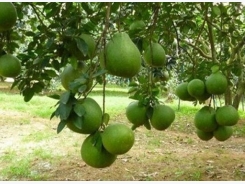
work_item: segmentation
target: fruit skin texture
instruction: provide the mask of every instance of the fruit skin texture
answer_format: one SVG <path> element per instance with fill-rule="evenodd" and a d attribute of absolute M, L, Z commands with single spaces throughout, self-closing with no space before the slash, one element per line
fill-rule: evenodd
<path fill-rule="evenodd" d="M 146 49 L 144 54 L 144 58 L 147 63 L 151 66 L 159 67 L 164 66 L 166 62 L 166 58 L 165 51 L 162 46 L 158 43 L 152 43 L 150 47 L 150 44 Z"/>
<path fill-rule="evenodd" d="M 218 126 L 218 125 L 215 119 L 215 110 L 211 107 L 207 106 L 203 106 L 195 115 L 194 120 L 194 124 L 196 128 L 205 132 L 211 132 L 215 130 Z"/>
<path fill-rule="evenodd" d="M 84 116 L 80 117 L 73 114 L 68 119 L 67 127 L 71 130 L 78 133 L 85 134 L 89 134 L 93 133 L 98 130 L 101 124 L 102 120 L 102 111 L 98 103 L 93 99 L 89 97 L 88 97 L 77 102 L 82 104 L 85 111 L 85 112 Z M 83 122 L 82 125 L 82 129 L 79 129 L 79 128 L 75 126 L 74 122 L 76 119 L 77 118 L 82 118 Z"/>
<path fill-rule="evenodd" d="M 189 94 L 194 97 L 197 98 L 199 98 L 203 96 L 205 92 L 205 84 L 202 80 L 198 79 L 195 79 L 191 80 L 188 84 L 187 89 Z"/>
<path fill-rule="evenodd" d="M 13 78 L 19 75 L 21 71 L 21 64 L 19 59 L 14 56 L 10 54 L 5 54 L 0 57 L 0 75 L 4 77 L 11 77 Z"/>
<path fill-rule="evenodd" d="M 17 18 L 17 14 L 16 10 L 14 6 L 11 2 L 0 2 L 0 32 L 2 31 L 6 31 L 11 29 L 16 23 Z"/>
<path fill-rule="evenodd" d="M 148 119 L 146 114 L 147 112 L 147 108 L 144 106 L 139 106 L 139 102 L 138 101 L 134 101 L 132 102 L 127 106 L 126 111 L 126 116 L 129 121 L 133 124 L 137 126 L 137 127 L 144 124 Z"/>
<path fill-rule="evenodd" d="M 115 161 L 117 156 L 110 153 L 103 148 L 102 149 L 98 148 L 94 144 L 96 140 L 94 138 L 96 134 L 90 134 L 83 142 L 81 148 L 81 156 L 84 162 L 88 165 L 95 168 L 103 168 L 108 167 Z"/>
<path fill-rule="evenodd" d="M 213 73 L 209 76 L 207 78 L 205 82 L 205 85 L 208 93 L 212 94 L 217 95 L 223 94 L 226 90 L 228 86 L 228 83 L 225 75 L 224 75 L 220 72 L 215 72 L 217 73 Z"/>
<path fill-rule="evenodd" d="M 197 135 L 201 140 L 206 141 L 211 140 L 213 137 L 213 132 L 205 132 L 201 130 L 197 129 L 196 132 Z"/>
<path fill-rule="evenodd" d="M 168 128 L 171 125 L 175 118 L 175 114 L 174 110 L 170 107 L 165 105 L 158 104 L 153 107 L 153 112 L 152 116 L 150 120 L 151 124 L 155 129 L 160 130 L 164 130 Z"/>
<path fill-rule="evenodd" d="M 105 51 L 101 53 L 99 58 L 101 66 L 101 67 L 106 69 L 110 74 L 121 77 L 130 78 L 136 75 L 139 71 L 141 67 L 141 56 L 139 51 L 135 44 L 134 44 L 130 38 L 127 33 L 122 32 L 120 33 L 116 33 L 108 43 L 106 46 Z M 106 59 L 105 61 L 104 59 L 104 54 Z"/>
<path fill-rule="evenodd" d="M 226 106 L 219 107 L 216 111 L 216 117 L 215 115 L 216 120 L 219 125 L 228 126 L 232 126 L 236 124 L 237 124 L 237 123 L 239 119 L 239 115 L 237 110 L 231 105 L 224 105 Z"/>
<path fill-rule="evenodd" d="M 188 82 L 184 82 L 180 84 L 176 87 L 175 93 L 181 100 L 186 101 L 194 101 L 195 99 L 194 97 L 190 95 L 187 88 L 188 86 Z"/>
<path fill-rule="evenodd" d="M 232 136 L 233 132 L 233 130 L 231 126 L 218 126 L 218 127 L 213 133 L 215 138 L 219 141 L 224 141 L 228 139 Z"/>
<path fill-rule="evenodd" d="M 84 63 L 80 63 L 77 69 L 74 69 L 72 65 L 70 64 L 67 65 L 64 69 L 60 76 L 61 80 L 61 83 L 63 87 L 67 90 L 69 90 L 69 86 L 70 82 L 71 82 L 75 79 L 79 77 L 86 69 L 86 65 Z M 89 85 L 87 89 L 89 90 Z"/>
<path fill-rule="evenodd" d="M 123 124 L 119 123 L 115 123 L 107 126 L 101 136 L 103 145 L 108 152 L 112 154 L 117 155 L 123 154 L 129 151 L 132 147 L 134 143 L 135 138 L 134 133 L 130 128 Z"/>

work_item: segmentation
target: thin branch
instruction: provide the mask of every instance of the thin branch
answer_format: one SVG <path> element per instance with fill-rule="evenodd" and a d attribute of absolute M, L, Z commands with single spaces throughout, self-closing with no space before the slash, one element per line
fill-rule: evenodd
<path fill-rule="evenodd" d="M 190 46 L 194 48 L 196 50 L 197 50 L 199 54 L 203 57 L 208 59 L 212 59 L 212 56 L 208 55 L 205 53 L 204 52 L 204 51 L 195 45 L 192 44 L 188 42 L 184 42 L 186 43 Z"/>
<path fill-rule="evenodd" d="M 37 17 L 41 24 L 45 27 L 45 31 L 48 32 L 49 32 L 47 27 L 44 23 L 40 17 L 40 16 L 35 6 L 31 3 L 30 4 L 30 5 L 34 11 Z M 43 14 L 43 16 L 44 16 L 44 15 Z"/>

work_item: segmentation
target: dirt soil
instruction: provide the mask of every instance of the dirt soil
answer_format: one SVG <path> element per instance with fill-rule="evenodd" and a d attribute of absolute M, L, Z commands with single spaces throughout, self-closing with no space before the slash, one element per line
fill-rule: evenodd
<path fill-rule="evenodd" d="M 138 128 L 135 132 L 135 143 L 131 150 L 124 155 L 120 155 L 112 166 L 102 169 L 95 169 L 85 164 L 81 158 L 80 153 L 80 149 L 82 142 L 86 136 L 74 133 L 66 129 L 59 134 L 55 133 L 58 123 L 57 119 L 50 120 L 34 117 L 30 117 L 30 123 L 23 123 L 22 121 L 29 114 L 0 110 L 1 117 L 0 122 L 0 157 L 8 155 L 12 151 L 18 152 L 18 158 L 28 158 L 36 148 L 41 148 L 51 154 L 51 158 L 46 158 L 32 157 L 30 165 L 31 172 L 40 176 L 38 180 L 48 180 L 53 181 L 68 180 L 99 181 L 107 180 L 126 181 L 131 180 L 136 181 L 181 180 L 203 180 L 207 181 L 214 180 L 245 180 L 245 141 L 244 137 L 237 137 L 233 136 L 228 140 L 224 142 L 220 142 L 214 139 L 207 142 L 199 140 L 194 132 L 190 133 L 189 131 L 183 132 L 178 131 L 175 126 L 164 131 L 148 130 L 143 127 Z M 32 180 L 32 177 L 22 176 L 2 176 L 0 173 L 0 180 Z M 48 134 L 41 140 L 29 140 L 25 139 L 41 132 Z M 122 123 L 128 124 L 124 114 L 113 118 Z M 9 163 L 0 159 L 0 171 L 9 166 Z M 244 120 L 238 123 L 244 125 Z"/>

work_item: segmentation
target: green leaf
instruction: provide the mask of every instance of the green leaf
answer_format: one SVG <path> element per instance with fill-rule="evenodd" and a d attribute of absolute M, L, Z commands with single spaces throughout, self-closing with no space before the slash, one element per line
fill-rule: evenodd
<path fill-rule="evenodd" d="M 98 71 L 94 74 L 93 74 L 92 78 L 95 78 L 104 74 L 107 72 L 105 69 L 101 69 Z"/>
<path fill-rule="evenodd" d="M 84 55 L 86 56 L 88 53 L 88 46 L 85 41 L 81 38 L 75 38 L 75 39 L 77 46 L 77 47 L 83 54 Z"/>
<path fill-rule="evenodd" d="M 88 15 L 92 14 L 93 12 L 88 5 L 88 2 L 82 2 L 81 4 L 83 9 L 85 10 Z"/>
<path fill-rule="evenodd" d="M 151 125 L 149 121 L 148 120 L 143 124 L 146 129 L 151 130 Z"/>
<path fill-rule="evenodd" d="M 76 119 L 75 117 L 73 122 L 75 126 L 79 129 L 82 129 L 83 119 L 82 117 L 77 116 Z"/>
<path fill-rule="evenodd" d="M 34 83 L 33 86 L 34 87 L 32 87 L 35 92 L 35 93 L 39 93 L 42 92 L 43 88 L 44 88 L 44 84 L 40 82 L 36 83 Z"/>
<path fill-rule="evenodd" d="M 83 104 L 79 103 L 76 103 L 75 107 L 74 105 L 74 112 L 80 117 L 84 116 L 84 115 L 86 112 L 84 107 Z"/>
<path fill-rule="evenodd" d="M 26 88 L 23 92 L 24 100 L 26 102 L 30 101 L 34 95 L 34 89 L 30 88 Z"/>
<path fill-rule="evenodd" d="M 60 99 L 60 95 L 56 94 L 52 94 L 54 95 L 49 95 L 47 96 L 53 99 L 59 100 Z"/>
<path fill-rule="evenodd" d="M 60 116 L 61 121 L 62 120 L 66 120 L 69 116 L 72 110 L 72 103 L 68 103 L 66 104 L 60 103 L 60 104 L 57 110 Z"/>
<path fill-rule="evenodd" d="M 110 115 L 108 113 L 104 113 L 102 118 L 102 122 L 104 125 L 108 125 L 110 119 Z"/>
<path fill-rule="evenodd" d="M 67 104 L 68 100 L 69 101 L 71 93 L 68 91 L 64 92 L 63 94 L 61 94 L 60 98 L 60 102 L 63 104 Z"/>
<path fill-rule="evenodd" d="M 129 89 L 127 93 L 132 93 L 138 90 L 138 88 L 136 87 L 133 87 L 129 88 Z"/>
<path fill-rule="evenodd" d="M 63 130 L 67 123 L 67 121 L 63 120 L 62 119 L 58 125 L 57 130 L 57 134 L 58 134 Z"/>
<path fill-rule="evenodd" d="M 35 33 L 31 31 L 27 31 L 26 33 L 25 31 L 25 36 L 35 37 L 33 36 L 37 35 Z"/>
<path fill-rule="evenodd" d="M 85 85 L 87 84 L 83 85 L 78 88 L 78 92 L 81 93 L 82 93 L 87 89 L 87 85 Z"/>
<path fill-rule="evenodd" d="M 47 69 L 46 68 L 45 73 L 47 73 L 51 78 L 52 76 L 52 78 L 57 76 L 57 75 L 56 71 L 49 69 L 51 70 Z"/>

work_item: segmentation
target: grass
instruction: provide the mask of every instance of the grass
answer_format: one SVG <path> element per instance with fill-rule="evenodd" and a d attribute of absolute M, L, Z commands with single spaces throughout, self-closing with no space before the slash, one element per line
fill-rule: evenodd
<path fill-rule="evenodd" d="M 67 132 L 59 135 L 60 139 L 54 139 L 57 135 L 54 130 L 50 130 L 51 124 L 48 128 L 40 130 L 35 129 L 28 134 L 21 137 L 20 142 L 24 145 L 34 145 L 34 147 L 23 150 L 16 148 L 7 147 L 0 155 L 0 180 L 45 180 L 49 179 L 49 171 L 43 172 L 38 169 L 38 163 L 50 163 L 58 168 L 64 164 L 64 160 L 74 161 L 74 158 L 80 159 L 80 155 L 79 150 L 84 137 L 80 135 Z M 180 163 L 181 161 L 176 158 L 176 153 L 169 151 L 167 147 L 165 148 L 162 147 L 164 141 L 169 141 L 168 131 L 176 133 L 182 133 L 187 136 L 175 136 L 171 137 L 171 144 L 177 146 L 181 145 L 185 147 L 197 144 L 197 140 L 188 135 L 193 134 L 195 129 L 193 122 L 195 114 L 203 105 L 193 106 L 192 102 L 181 102 L 179 109 L 178 99 L 171 103 L 166 103 L 175 110 L 176 116 L 175 120 L 166 132 L 156 131 L 149 131 L 142 128 L 145 132 L 137 132 L 141 139 L 146 140 L 143 145 L 138 145 L 146 152 L 152 152 L 144 158 L 142 156 L 136 159 L 143 162 L 151 156 L 153 162 L 167 164 L 159 167 L 165 167 L 167 175 L 171 175 L 173 180 L 189 180 L 198 181 L 207 175 L 203 168 L 199 168 L 197 164 L 191 165 L 186 164 L 184 170 Z M 23 97 L 18 94 L 9 94 L 0 92 L 1 110 L 23 114 L 17 121 L 25 125 L 30 124 L 30 117 L 40 118 L 48 121 L 51 114 L 54 110 L 54 105 L 58 101 L 44 96 L 36 96 L 29 102 L 24 102 Z M 127 89 L 117 88 L 111 86 L 106 91 L 105 112 L 109 113 L 112 121 L 126 122 L 125 110 L 127 106 L 132 100 L 128 98 Z M 101 87 L 101 85 L 89 95 L 97 101 L 102 106 L 103 101 Z M 234 128 L 234 135 L 237 137 L 245 137 L 245 127 L 243 123 L 238 123 Z M 234 174 L 237 179 L 244 179 L 244 172 L 241 168 L 234 169 Z M 221 148 L 215 148 L 214 153 L 218 155 L 225 154 Z M 151 175 L 145 175 L 144 180 L 150 181 L 156 179 Z M 52 149 L 46 145 L 51 143 L 57 145 L 57 150 Z M 245 118 L 245 112 L 239 109 L 240 116 L 242 120 Z M 4 124 L 17 118 L 15 115 L 9 119 L 8 118 Z M 57 151 L 59 147 L 63 147 L 64 154 Z M 161 150 L 161 154 L 159 156 L 159 150 Z M 168 168 L 172 163 L 172 168 Z"/>

